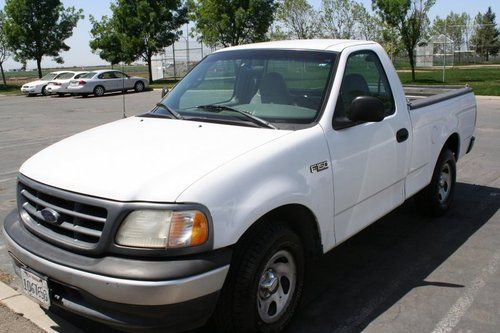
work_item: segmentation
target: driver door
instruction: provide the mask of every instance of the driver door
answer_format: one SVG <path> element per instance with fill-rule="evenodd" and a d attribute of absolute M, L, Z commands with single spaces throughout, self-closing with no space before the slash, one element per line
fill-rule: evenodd
<path fill-rule="evenodd" d="M 377 54 L 372 51 L 364 50 L 352 53 L 348 56 L 333 120 L 333 130 L 326 131 L 327 139 L 331 153 L 331 164 L 333 168 L 334 188 L 335 233 L 337 243 L 341 242 L 373 222 L 403 202 L 405 173 L 408 146 L 408 140 L 401 142 L 396 141 L 396 133 L 406 125 L 406 118 L 400 114 L 407 113 L 406 109 L 398 109 L 393 96 L 385 71 Z M 385 118 L 379 122 L 349 122 L 351 102 L 357 97 L 365 95 L 377 97 L 385 104 Z"/>

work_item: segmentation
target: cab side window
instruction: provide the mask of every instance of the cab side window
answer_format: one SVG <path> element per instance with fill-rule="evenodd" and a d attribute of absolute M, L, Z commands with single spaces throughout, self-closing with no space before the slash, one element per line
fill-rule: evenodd
<path fill-rule="evenodd" d="M 350 107 L 353 100 L 360 96 L 370 96 L 375 97 L 381 100 L 385 107 L 385 116 L 392 115 L 395 111 L 395 105 L 393 95 L 386 75 L 382 65 L 377 55 L 372 51 L 360 51 L 350 55 L 347 61 L 346 66 L 334 115 L 334 119 L 341 119 L 348 120 L 350 117 Z"/>

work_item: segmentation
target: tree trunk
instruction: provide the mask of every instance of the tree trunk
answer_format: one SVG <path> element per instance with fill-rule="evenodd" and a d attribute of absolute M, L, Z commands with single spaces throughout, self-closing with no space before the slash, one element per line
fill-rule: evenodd
<path fill-rule="evenodd" d="M 41 67 L 41 57 L 40 59 L 36 59 L 38 72 L 38 77 L 41 78 L 42 78 L 43 75 Z"/>
<path fill-rule="evenodd" d="M 147 56 L 147 60 L 149 75 L 149 82 L 151 83 L 153 82 L 152 71 L 152 61 L 151 59 L 152 57 L 149 53 Z"/>
<path fill-rule="evenodd" d="M 3 67 L 3 63 L 0 63 L 0 69 L 2 77 L 3 83 L 5 85 L 7 85 L 4 71 Z"/>
<path fill-rule="evenodd" d="M 412 77 L 412 81 L 414 81 L 416 80 L 415 69 L 414 57 L 414 53 L 413 49 L 409 50 L 408 51 L 408 55 L 411 68 Z"/>

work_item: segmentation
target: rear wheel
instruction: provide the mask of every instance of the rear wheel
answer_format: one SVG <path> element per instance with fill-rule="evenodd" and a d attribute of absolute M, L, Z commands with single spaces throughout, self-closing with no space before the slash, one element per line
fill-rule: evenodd
<path fill-rule="evenodd" d="M 104 95 L 105 91 L 104 87 L 100 86 L 96 86 L 93 91 L 94 96 L 99 97 Z"/>
<path fill-rule="evenodd" d="M 135 92 L 140 92 L 144 91 L 145 86 L 143 82 L 141 81 L 139 81 L 135 83 L 134 88 Z"/>
<path fill-rule="evenodd" d="M 47 96 L 48 94 L 47 89 L 46 91 L 46 86 L 43 86 L 41 90 L 41 94 L 44 96 Z"/>
<path fill-rule="evenodd" d="M 223 332 L 276 332 L 282 330 L 290 321 L 299 301 L 302 292 L 304 281 L 304 253 L 300 238 L 284 224 L 269 221 L 243 240 L 236 250 L 228 277 L 222 291 L 214 318 L 218 329 Z"/>
<path fill-rule="evenodd" d="M 451 205 L 453 201 L 455 188 L 456 176 L 456 163 L 454 154 L 449 149 L 445 149 L 440 155 L 436 164 L 431 183 L 419 193 L 415 197 L 416 203 L 420 211 L 426 215 L 438 217 L 444 215 Z"/>
<path fill-rule="evenodd" d="M 60 97 L 64 97 L 66 95 L 63 93 L 58 93 L 56 94 Z"/>

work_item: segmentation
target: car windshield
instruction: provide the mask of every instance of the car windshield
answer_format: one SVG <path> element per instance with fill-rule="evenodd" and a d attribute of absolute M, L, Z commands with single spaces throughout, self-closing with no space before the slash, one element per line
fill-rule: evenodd
<path fill-rule="evenodd" d="M 218 52 L 208 56 L 195 67 L 165 98 L 162 103 L 187 119 L 191 117 L 211 118 L 215 117 L 219 120 L 228 120 L 236 118 L 240 121 L 249 121 L 248 117 L 237 112 L 231 112 L 230 108 L 245 112 L 262 120 L 275 124 L 279 128 L 284 128 L 283 124 L 308 124 L 314 121 L 321 109 L 337 54 L 332 52 L 320 52 L 312 51 L 255 49 L 253 50 L 239 50 Z M 153 113 L 167 114 L 166 108 L 156 108 Z M 214 105 L 220 107 L 214 110 Z"/>
<path fill-rule="evenodd" d="M 71 72 L 67 73 L 63 73 L 57 76 L 56 79 L 59 80 L 71 79 L 76 74 L 74 73 Z"/>
<path fill-rule="evenodd" d="M 47 74 L 40 79 L 42 81 L 49 81 L 54 79 L 58 74 L 52 73 L 48 73 L 50 74 Z"/>
<path fill-rule="evenodd" d="M 98 73 L 96 72 L 90 72 L 85 74 L 81 76 L 79 77 L 81 78 L 88 78 L 86 79 L 92 78 Z"/>

